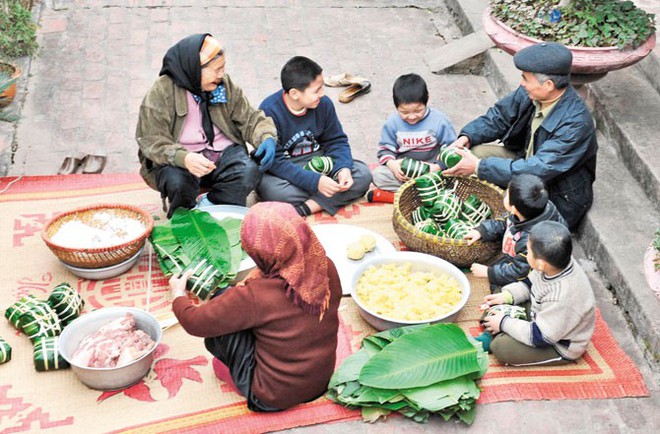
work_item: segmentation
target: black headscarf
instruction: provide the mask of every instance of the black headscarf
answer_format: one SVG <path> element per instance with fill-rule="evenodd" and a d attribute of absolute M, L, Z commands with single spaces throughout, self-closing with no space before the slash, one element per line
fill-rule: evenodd
<path fill-rule="evenodd" d="M 205 38 L 211 34 L 197 34 L 191 35 L 181 40 L 169 49 L 166 53 L 163 59 L 163 63 L 159 76 L 166 75 L 170 77 L 176 85 L 189 91 L 193 94 L 201 98 L 200 107 L 202 118 L 202 126 L 205 134 L 211 147 L 213 146 L 214 136 L 214 130 L 209 111 L 211 93 L 203 91 L 201 87 L 201 75 L 200 52 Z"/>

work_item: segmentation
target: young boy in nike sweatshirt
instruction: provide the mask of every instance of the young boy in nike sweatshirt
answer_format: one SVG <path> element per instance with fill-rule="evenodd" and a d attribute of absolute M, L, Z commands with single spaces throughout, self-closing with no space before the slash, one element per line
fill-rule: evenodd
<path fill-rule="evenodd" d="M 433 108 L 428 107 L 429 93 L 426 83 L 421 76 L 413 73 L 399 76 L 393 85 L 393 98 L 396 111 L 389 116 L 382 129 L 381 136 L 377 149 L 377 157 L 380 165 L 373 170 L 373 183 L 379 189 L 369 194 L 370 200 L 389 202 L 393 200 L 393 193 L 408 179 L 400 166 L 404 157 L 429 163 L 431 171 L 437 171 L 441 168 L 438 162 L 438 157 L 441 145 L 453 143 L 456 138 L 456 134 L 453 126 L 445 114 Z"/>

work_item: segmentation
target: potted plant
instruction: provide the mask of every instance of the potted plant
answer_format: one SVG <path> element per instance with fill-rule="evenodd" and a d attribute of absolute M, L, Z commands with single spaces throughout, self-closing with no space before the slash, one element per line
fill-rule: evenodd
<path fill-rule="evenodd" d="M 654 239 L 648 247 L 644 257 L 644 271 L 647 282 L 658 298 L 660 298 L 660 228 L 657 228 Z"/>
<path fill-rule="evenodd" d="M 491 0 L 490 6 L 484 13 L 482 20 L 485 31 L 498 47 L 513 55 L 521 49 L 533 44 L 544 41 L 554 41 L 566 45 L 573 53 L 572 74 L 594 75 L 600 78 L 610 71 L 627 67 L 639 61 L 649 54 L 655 45 L 655 33 L 654 16 L 636 7 L 631 1 L 611 0 L 592 1 L 588 0 Z"/>
<path fill-rule="evenodd" d="M 11 86 L 15 84 L 15 79 L 10 78 L 7 76 L 0 73 L 0 121 L 11 122 L 16 120 L 15 114 L 3 108 L 10 103 L 6 101 L 9 99 L 4 97 L 4 92 Z"/>
<path fill-rule="evenodd" d="M 11 103 L 15 96 L 16 92 L 16 81 L 22 72 L 19 67 L 10 63 L 4 62 L 0 62 L 0 108 L 5 107 Z"/>

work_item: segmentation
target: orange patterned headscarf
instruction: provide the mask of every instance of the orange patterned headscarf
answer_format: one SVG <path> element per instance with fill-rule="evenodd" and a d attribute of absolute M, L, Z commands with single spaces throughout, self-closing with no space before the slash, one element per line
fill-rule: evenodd
<path fill-rule="evenodd" d="M 211 61 L 219 54 L 222 52 L 222 46 L 219 41 L 212 36 L 208 34 L 204 39 L 199 53 L 200 57 L 200 63 L 202 67 Z"/>
<path fill-rule="evenodd" d="M 244 218 L 241 229 L 241 239 L 242 247 L 255 262 L 259 270 L 254 277 L 280 277 L 287 282 L 287 294 L 293 302 L 307 312 L 322 318 L 329 304 L 330 294 L 329 279 L 327 275 L 327 259 L 325 251 L 312 229 L 290 204 L 275 202 L 260 202 L 251 207 Z"/>

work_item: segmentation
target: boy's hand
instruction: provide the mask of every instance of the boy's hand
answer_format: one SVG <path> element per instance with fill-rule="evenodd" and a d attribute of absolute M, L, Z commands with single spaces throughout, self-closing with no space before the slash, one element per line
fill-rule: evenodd
<path fill-rule="evenodd" d="M 177 297 L 186 295 L 186 284 L 189 277 L 193 274 L 193 270 L 188 270 L 182 275 L 174 275 L 170 278 L 169 283 L 171 291 L 172 299 Z"/>
<path fill-rule="evenodd" d="M 484 298 L 484 302 L 490 306 L 502 304 L 507 304 L 507 300 L 505 295 L 502 293 L 497 293 L 495 294 L 490 294 L 485 296 Z"/>
<path fill-rule="evenodd" d="M 481 233 L 475 229 L 470 229 L 470 230 L 464 237 L 464 239 L 468 241 L 468 246 L 472 245 L 482 237 Z"/>
<path fill-rule="evenodd" d="M 354 182 L 351 172 L 351 168 L 342 168 L 337 174 L 337 181 L 340 187 L 341 192 L 349 190 L 352 186 Z"/>
<path fill-rule="evenodd" d="M 388 161 L 387 160 L 386 165 L 394 175 L 399 182 L 406 182 L 407 178 L 401 169 L 401 164 L 402 160 L 397 160 L 393 159 Z"/>
<path fill-rule="evenodd" d="M 274 139 L 269 137 L 261 143 L 253 155 L 259 160 L 259 168 L 260 172 L 264 172 L 269 169 L 272 165 L 274 161 L 275 156 L 276 144 Z"/>
<path fill-rule="evenodd" d="M 184 164 L 187 170 L 192 174 L 200 178 L 212 172 L 216 167 L 214 163 L 201 154 L 193 152 L 188 152 L 184 159 Z"/>
<path fill-rule="evenodd" d="M 326 175 L 322 175 L 319 180 L 318 187 L 318 191 L 323 195 L 327 197 L 331 197 L 335 194 L 341 191 L 341 188 L 340 184 L 336 182 Z"/>
<path fill-rule="evenodd" d="M 471 271 L 475 277 L 487 277 L 488 275 L 488 266 L 481 264 L 475 263 L 470 267 Z"/>
<path fill-rule="evenodd" d="M 500 326 L 501 322 L 505 315 L 505 314 L 501 312 L 497 312 L 492 315 L 488 315 L 484 318 L 483 323 L 485 329 L 492 334 L 495 335 L 501 331 Z"/>

